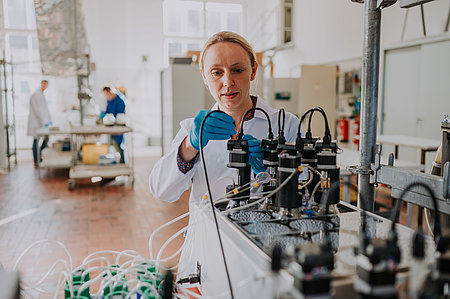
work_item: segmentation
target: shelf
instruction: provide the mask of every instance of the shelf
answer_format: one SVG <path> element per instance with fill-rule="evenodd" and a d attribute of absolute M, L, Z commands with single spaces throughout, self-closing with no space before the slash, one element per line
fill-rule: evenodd
<path fill-rule="evenodd" d="M 123 164 L 115 164 L 113 165 L 77 165 L 73 166 L 70 170 L 69 177 L 71 179 L 80 179 L 96 177 L 109 178 L 113 178 L 119 176 L 133 176 L 134 172 L 131 166 Z"/>
<path fill-rule="evenodd" d="M 68 161 L 59 160 L 51 161 L 42 161 L 39 165 L 40 168 L 59 168 L 64 169 L 62 168 L 67 168 L 67 169 L 71 167 L 72 163 L 70 158 Z"/>

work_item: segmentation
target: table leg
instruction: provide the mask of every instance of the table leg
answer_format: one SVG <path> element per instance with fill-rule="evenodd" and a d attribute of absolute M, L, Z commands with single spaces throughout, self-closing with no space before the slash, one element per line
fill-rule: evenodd
<path fill-rule="evenodd" d="M 41 178 L 40 171 L 40 158 L 41 160 L 40 153 L 40 144 L 41 138 L 39 135 L 37 142 L 37 166 L 38 176 L 39 180 Z"/>
<path fill-rule="evenodd" d="M 351 201 L 351 195 L 350 190 L 351 192 L 349 185 L 351 182 L 351 175 L 344 175 L 343 178 L 344 182 L 343 189 L 343 201 L 347 203 L 350 203 Z"/>

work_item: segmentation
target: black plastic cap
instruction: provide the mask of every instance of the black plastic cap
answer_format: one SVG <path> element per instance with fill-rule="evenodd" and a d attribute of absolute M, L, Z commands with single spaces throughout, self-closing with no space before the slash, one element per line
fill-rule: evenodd
<path fill-rule="evenodd" d="M 413 257 L 418 258 L 424 258 L 425 254 L 425 245 L 424 236 L 420 233 L 416 233 L 413 240 Z"/>
<path fill-rule="evenodd" d="M 174 278 L 172 272 L 169 270 L 168 270 L 165 276 L 163 287 L 163 299 L 172 299 L 173 297 L 173 280 Z"/>
<path fill-rule="evenodd" d="M 272 254 L 272 263 L 271 268 L 273 272 L 278 273 L 281 268 L 281 260 L 282 250 L 280 245 L 279 244 L 275 244 Z"/>
<path fill-rule="evenodd" d="M 436 238 L 435 243 L 436 241 L 437 247 L 437 251 L 441 252 L 442 253 L 446 252 L 450 247 L 450 238 L 448 237 L 446 237 L 440 236 L 440 238 Z"/>

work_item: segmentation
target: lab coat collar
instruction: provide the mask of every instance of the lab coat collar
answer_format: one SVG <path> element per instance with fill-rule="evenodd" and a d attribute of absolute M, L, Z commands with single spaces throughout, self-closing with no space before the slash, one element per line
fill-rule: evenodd
<path fill-rule="evenodd" d="M 266 111 L 268 114 L 270 116 L 278 112 L 278 110 L 274 108 L 269 106 L 266 101 L 265 101 L 259 96 L 257 96 L 257 100 L 256 107 L 260 108 Z M 263 112 L 257 110 L 255 114 L 255 117 L 259 118 L 266 119 L 266 117 Z M 218 110 L 218 103 L 216 102 L 211 109 L 212 110 Z"/>

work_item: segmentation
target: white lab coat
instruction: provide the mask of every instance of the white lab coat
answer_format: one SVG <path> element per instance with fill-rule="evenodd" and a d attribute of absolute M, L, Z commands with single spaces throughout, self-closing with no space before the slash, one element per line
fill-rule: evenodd
<path fill-rule="evenodd" d="M 42 127 L 47 123 L 51 122 L 51 118 L 45 97 L 41 89 L 40 88 L 34 92 L 31 97 L 30 100 L 27 135 L 37 139 L 37 130 Z"/>
<path fill-rule="evenodd" d="M 150 192 L 157 198 L 169 202 L 177 201 L 184 191 L 191 188 L 189 207 L 191 212 L 198 210 L 194 205 L 198 206 L 202 202 L 202 198 L 207 192 L 204 171 L 199 156 L 193 168 L 184 175 L 178 168 L 177 163 L 178 149 L 182 142 L 189 134 L 193 125 L 193 117 L 180 122 L 181 128 L 174 139 L 170 151 L 156 163 L 149 177 Z M 232 177 L 237 183 L 237 170 L 227 167 L 228 161 L 227 140 L 211 140 L 204 149 L 204 154 L 212 195 L 214 199 L 224 195 L 226 185 L 232 184 L 232 180 L 219 178 Z M 182 277 L 196 273 L 196 259 L 192 244 L 195 237 L 191 226 L 185 240 L 186 244 L 181 255 L 177 276 Z M 244 134 L 249 134 L 256 138 L 261 139 L 267 138 L 268 130 L 267 117 L 260 111 L 256 111 L 255 117 L 244 123 Z M 297 134 L 299 119 L 290 113 L 286 112 L 285 135 L 287 142 L 294 142 Z M 256 106 L 266 111 L 270 117 L 274 136 L 278 135 L 278 110 L 271 107 L 259 97 Z M 189 221 L 190 225 L 195 222 L 195 216 L 191 214 Z M 218 110 L 217 102 L 211 110 Z"/>

